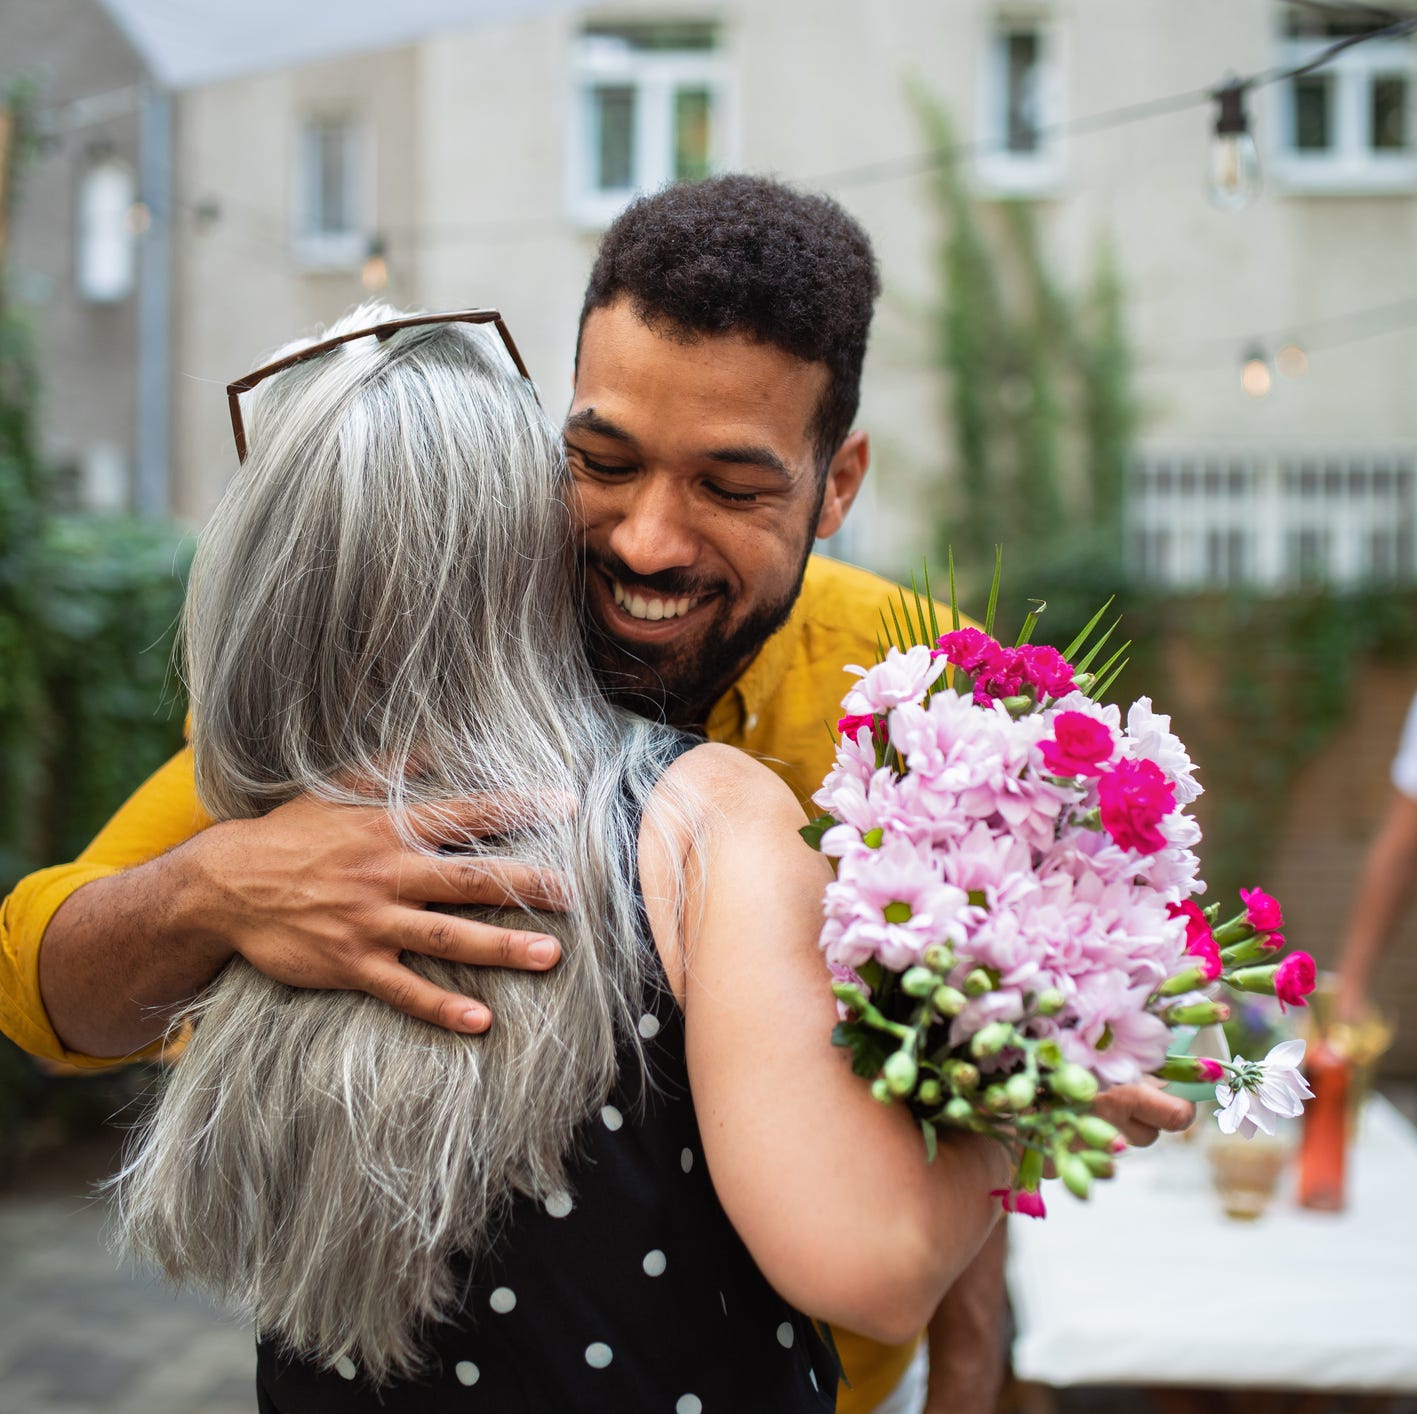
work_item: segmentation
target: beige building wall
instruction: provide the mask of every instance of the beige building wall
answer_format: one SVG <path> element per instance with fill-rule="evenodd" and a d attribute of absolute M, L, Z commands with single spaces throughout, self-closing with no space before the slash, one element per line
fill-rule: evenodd
<path fill-rule="evenodd" d="M 293 138 L 301 113 L 322 102 L 359 104 L 375 136 L 378 193 L 369 227 L 388 241 L 391 299 L 433 307 L 496 301 L 507 315 L 554 415 L 565 405 L 580 295 L 597 236 L 569 218 L 565 187 L 575 41 L 586 18 L 610 14 L 598 8 L 501 21 L 386 53 L 209 86 L 180 99 L 179 184 L 189 204 L 215 199 L 221 212 L 204 233 L 189 226 L 179 240 L 176 368 L 178 510 L 193 521 L 206 514 L 230 465 L 217 385 L 287 334 L 334 315 L 361 297 L 357 270 L 319 277 L 298 270 L 289 252 Z M 929 317 L 940 296 L 937 223 L 924 176 L 861 173 L 921 153 L 926 142 L 906 89 L 915 82 L 949 106 L 962 138 L 975 136 L 988 37 L 1003 15 L 1042 17 L 1059 55 L 1056 116 L 1068 119 L 1217 85 L 1228 71 L 1257 72 L 1276 61 L 1278 8 L 1266 0 L 1060 0 L 1015 9 L 984 1 L 774 0 L 773 5 L 634 1 L 614 7 L 614 19 L 715 18 L 733 76 L 738 165 L 832 192 L 867 225 L 880 255 L 885 289 L 867 366 L 861 423 L 873 434 L 877 477 L 849 553 L 885 570 L 902 571 L 929 546 L 928 523 L 953 474 L 941 379 L 931 367 Z M 1207 104 L 1062 142 L 1057 179 L 1037 201 L 1048 248 L 1065 283 L 1086 281 L 1101 239 L 1113 240 L 1126 286 L 1148 445 L 1236 447 L 1315 442 L 1342 449 L 1417 439 L 1417 403 L 1406 395 L 1417 332 L 1404 330 L 1328 349 L 1312 341 L 1310 374 L 1254 401 L 1240 392 L 1240 358 L 1255 338 L 1274 344 L 1332 316 L 1379 306 L 1417 287 L 1417 194 L 1368 198 L 1286 195 L 1274 181 L 1254 208 L 1227 215 L 1209 206 L 1202 188 L 1214 109 Z M 1250 105 L 1263 159 L 1274 143 L 1270 95 L 1258 93 Z"/>
<path fill-rule="evenodd" d="M 80 193 L 86 170 L 101 157 L 113 157 L 137 178 L 139 87 L 145 76 L 143 66 L 123 36 L 93 0 L 48 0 L 43 4 L 0 5 L 0 92 L 23 78 L 34 84 L 35 117 L 52 134 L 43 147 L 13 173 L 15 198 L 8 256 L 8 297 L 34 330 L 45 398 L 40 410 L 41 445 L 48 460 L 63 475 L 73 475 L 61 491 L 80 500 L 90 498 L 105 509 L 130 509 L 136 456 L 137 352 L 137 276 L 128 295 L 108 303 L 83 298 L 76 277 Z"/>

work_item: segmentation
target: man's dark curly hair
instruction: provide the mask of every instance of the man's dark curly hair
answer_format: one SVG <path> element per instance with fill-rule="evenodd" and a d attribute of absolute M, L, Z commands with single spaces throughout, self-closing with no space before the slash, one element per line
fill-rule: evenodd
<path fill-rule="evenodd" d="M 734 174 L 669 187 L 633 202 L 607 230 L 591 273 L 580 318 L 580 331 L 590 313 L 627 296 L 640 319 L 686 337 L 738 333 L 774 346 L 804 361 L 826 363 L 831 378 L 812 422 L 813 445 L 822 474 L 851 427 L 858 409 L 861 371 L 879 278 L 868 237 L 858 223 L 830 198 L 800 192 L 765 178 Z"/>

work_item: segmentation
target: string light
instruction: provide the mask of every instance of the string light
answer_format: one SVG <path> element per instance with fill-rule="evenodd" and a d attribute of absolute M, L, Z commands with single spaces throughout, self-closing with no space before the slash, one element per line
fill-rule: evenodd
<path fill-rule="evenodd" d="M 1258 155 L 1245 108 L 1246 82 L 1233 78 L 1213 93 L 1218 106 L 1218 114 L 1210 151 L 1207 188 L 1211 202 L 1223 211 L 1238 211 L 1251 204 L 1262 188 Z"/>
<path fill-rule="evenodd" d="M 1252 350 L 1246 357 L 1241 370 L 1241 386 L 1246 395 L 1257 400 L 1266 397 L 1272 389 L 1272 376 L 1269 365 L 1262 351 Z"/>
<path fill-rule="evenodd" d="M 388 285 L 388 269 L 385 243 L 381 237 L 375 236 L 370 239 L 367 255 L 361 270 L 361 284 L 366 293 L 375 294 L 382 293 Z"/>

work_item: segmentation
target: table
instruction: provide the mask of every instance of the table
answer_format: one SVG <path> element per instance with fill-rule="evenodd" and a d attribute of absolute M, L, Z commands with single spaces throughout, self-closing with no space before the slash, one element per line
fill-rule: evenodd
<path fill-rule="evenodd" d="M 1205 1130 L 1188 1141 L 1174 1135 L 1123 1157 L 1116 1180 L 1098 1185 L 1088 1203 L 1077 1202 L 1057 1184 L 1048 1184 L 1049 1214 L 1046 1220 L 1010 1219 L 1009 1285 L 1017 1325 L 1013 1356 L 1017 1378 L 1049 1386 L 1165 1386 L 1367 1392 L 1417 1392 L 1417 1131 L 1381 1096 L 1372 1097 L 1361 1116 L 1357 1140 L 1349 1152 L 1348 1207 L 1341 1215 L 1306 1211 L 1294 1205 L 1292 1166 L 1266 1214 L 1249 1224 L 1226 1219 L 1210 1186 Z"/>

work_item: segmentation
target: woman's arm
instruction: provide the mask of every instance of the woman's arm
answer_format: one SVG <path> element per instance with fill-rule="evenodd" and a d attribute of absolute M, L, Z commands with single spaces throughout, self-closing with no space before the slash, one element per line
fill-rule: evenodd
<path fill-rule="evenodd" d="M 683 986 L 689 1071 L 706 1159 L 724 1209 L 767 1278 L 788 1301 L 816 1315 L 886 1342 L 906 1341 L 926 1324 L 946 1289 L 978 1251 L 998 1217 L 999 1205 L 988 1193 L 1009 1183 L 1009 1158 L 997 1143 L 973 1136 L 947 1135 L 933 1164 L 926 1163 L 922 1136 L 905 1109 L 877 1104 L 830 1037 L 837 1013 L 817 940 L 830 865 L 796 835 L 805 819 L 790 790 L 765 768 L 730 748 L 706 745 L 684 756 L 673 770 L 704 822 L 685 895 L 683 947 L 660 945 L 672 980 Z M 647 837 L 643 860 L 648 898 L 665 897 L 652 876 L 667 863 Z M 666 909 L 651 902 L 651 919 Z"/>

